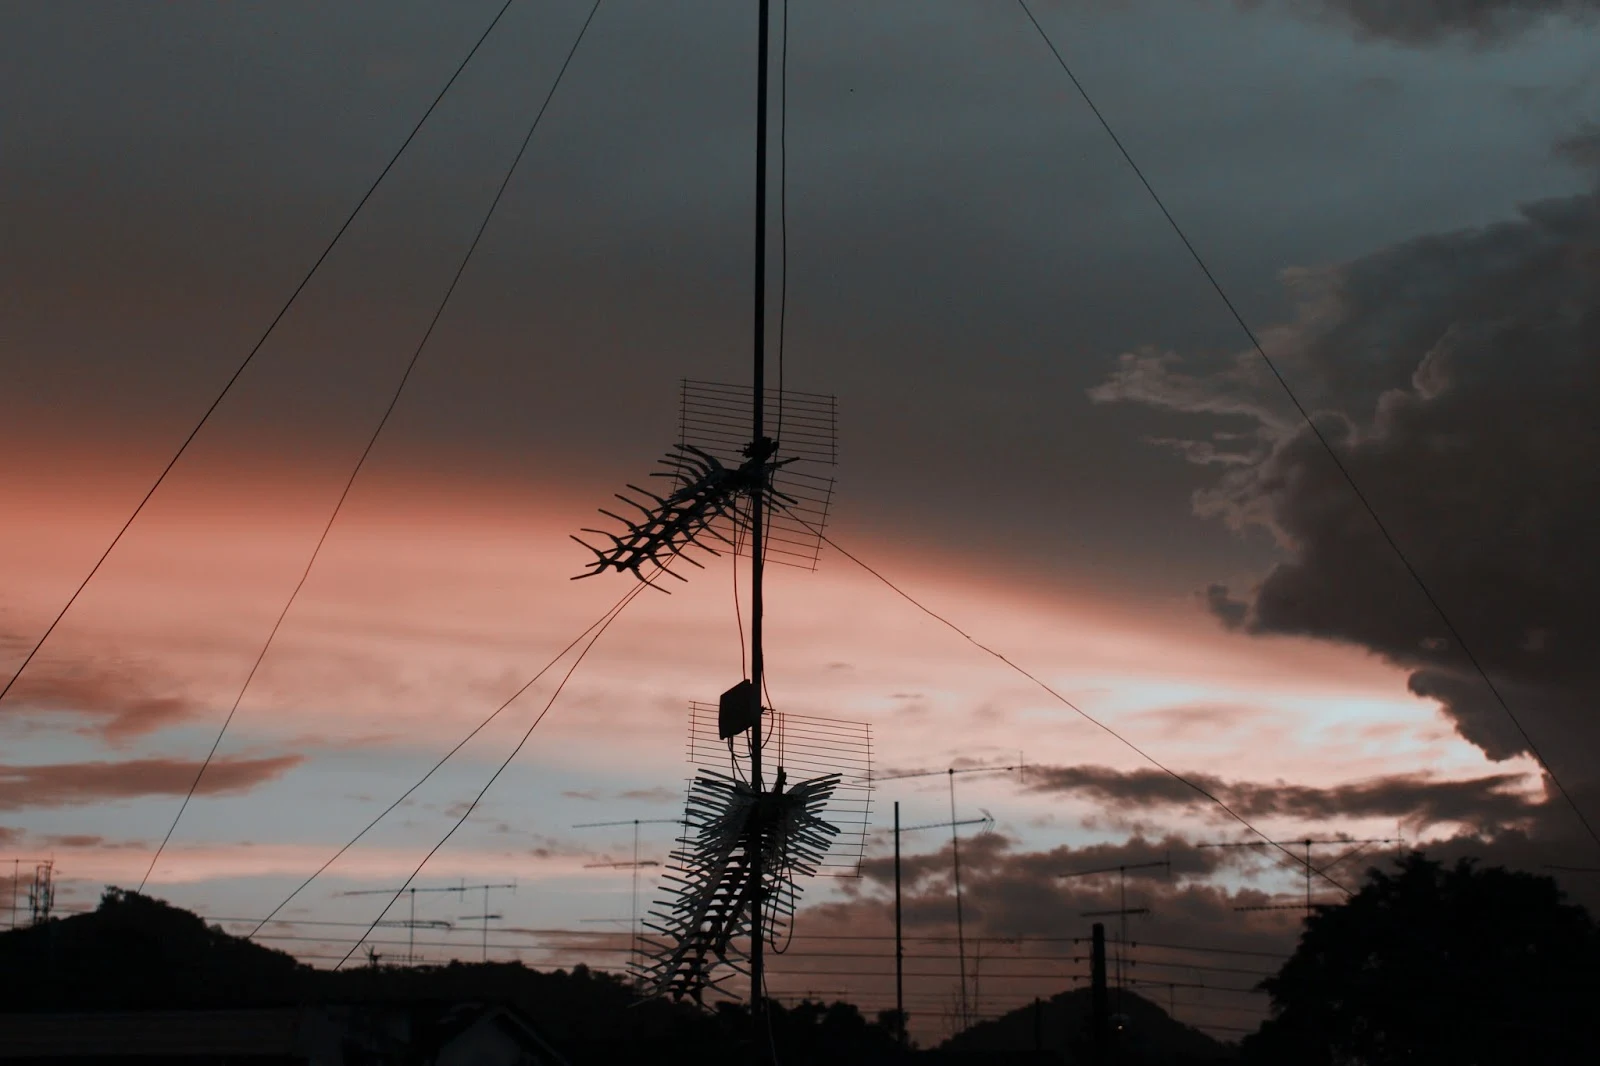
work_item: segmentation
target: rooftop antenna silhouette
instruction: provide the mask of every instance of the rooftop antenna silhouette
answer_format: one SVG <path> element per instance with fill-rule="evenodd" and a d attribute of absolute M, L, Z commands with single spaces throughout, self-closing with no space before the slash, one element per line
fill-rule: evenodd
<path fill-rule="evenodd" d="M 608 828 L 632 825 L 632 857 L 630 862 L 605 862 L 585 864 L 585 868 L 597 868 L 630 869 L 631 878 L 629 929 L 630 933 L 629 966 L 631 970 L 637 970 L 639 949 L 638 898 L 639 869 L 646 867 L 659 867 L 661 862 L 654 860 L 639 860 L 639 826 L 644 825 L 668 824 L 683 825 L 683 819 L 658 819 L 636 819 L 573 824 L 572 828 Z"/>
<path fill-rule="evenodd" d="M 35 865 L 34 879 L 28 890 L 28 896 L 31 924 L 38 925 L 49 920 L 55 900 L 54 859 L 38 860 Z"/>
<path fill-rule="evenodd" d="M 752 1011 L 758 1023 L 764 1019 L 764 945 L 792 910 L 797 893 L 793 875 L 815 873 L 838 830 L 822 816 L 843 775 L 827 774 L 789 786 L 783 765 L 769 783 L 764 766 L 764 568 L 769 556 L 814 569 L 834 483 L 828 469 L 836 460 L 833 398 L 789 393 L 780 386 L 773 398 L 766 386 L 766 294 L 770 0 L 758 3 L 752 380 L 750 388 L 684 380 L 680 404 L 680 440 L 655 475 L 669 482 L 660 493 L 631 484 L 623 501 L 637 516 L 603 512 L 622 527 L 620 532 L 589 529 L 602 546 L 578 540 L 594 554 L 582 578 L 617 570 L 661 591 L 660 577 L 687 580 L 672 568 L 680 562 L 704 569 L 695 553 L 749 557 L 751 590 L 748 676 L 721 696 L 718 735 L 732 747 L 742 736 L 747 747 L 747 778 L 703 771 L 691 784 L 672 897 L 645 925 L 665 938 L 641 970 L 647 989 L 700 1002 L 718 964 L 747 960 Z M 770 397 L 778 401 L 777 433 L 768 436 L 765 408 Z M 780 509 L 813 512 L 809 522 L 780 514 Z M 747 953 L 733 945 L 748 936 Z"/>
<path fill-rule="evenodd" d="M 1355 857 L 1373 844 L 1403 844 L 1403 838 L 1378 838 L 1356 839 L 1349 838 L 1315 839 L 1307 837 L 1299 840 L 1214 842 L 1196 844 L 1200 848 L 1285 847 L 1296 846 L 1303 848 L 1301 863 L 1304 869 L 1305 883 L 1303 904 L 1282 903 L 1233 907 L 1236 912 L 1250 912 L 1303 909 L 1308 917 L 1312 914 L 1314 906 L 1312 898 L 1312 878 L 1314 874 L 1324 875 L 1333 868 Z M 1357 845 L 1321 868 L 1314 867 L 1312 860 L 1312 849 L 1319 847 Z"/>
<path fill-rule="evenodd" d="M 894 773 L 879 777 L 880 781 L 899 780 L 944 775 L 948 782 L 951 818 L 949 822 L 941 824 L 951 828 L 953 884 L 957 924 L 959 995 L 959 1012 L 962 1028 L 966 1028 L 970 1023 L 971 1012 L 967 992 L 963 901 L 960 877 L 960 864 L 958 828 L 965 823 L 957 820 L 956 810 L 955 779 L 958 774 L 1018 772 L 1025 777 L 1025 764 L 1019 751 L 1019 759 L 1015 764 L 999 766 L 994 765 L 959 767 L 948 767 L 942 770 L 919 770 Z"/>
<path fill-rule="evenodd" d="M 492 890 L 508 889 L 514 894 L 517 886 L 515 882 L 509 883 L 462 886 L 462 891 L 470 890 L 483 892 L 483 914 L 463 916 L 458 920 L 465 921 L 477 921 L 482 923 L 482 946 L 481 961 L 487 962 L 489 922 L 503 919 L 503 915 L 489 912 L 489 895 Z"/>
<path fill-rule="evenodd" d="M 899 801 L 895 801 L 893 819 L 894 858 L 895 929 L 896 1037 L 903 1047 L 907 1042 L 907 1018 L 904 1007 L 903 978 L 903 958 L 901 850 L 900 838 L 903 833 L 949 828 L 953 832 L 962 826 L 981 825 L 983 833 L 992 830 L 995 818 L 986 810 L 982 810 L 982 817 L 901 827 L 899 816 Z M 958 1002 L 965 1003 L 965 970 L 963 965 L 959 975 L 963 988 Z M 964 963 L 964 944 L 960 956 Z M 959 896 L 959 880 L 956 890 Z"/>
<path fill-rule="evenodd" d="M 1162 860 L 1067 872 L 1057 875 L 1064 879 L 1105 875 L 1116 872 L 1119 880 L 1119 907 L 1111 910 L 1100 910 L 1081 912 L 1082 917 L 1096 917 L 1115 916 L 1119 918 L 1119 940 L 1116 961 L 1117 988 L 1120 1012 L 1121 992 L 1125 981 L 1124 972 L 1124 961 L 1129 941 L 1127 921 L 1130 916 L 1148 914 L 1151 910 L 1147 907 L 1128 908 L 1126 894 L 1126 877 L 1129 870 L 1138 870 L 1162 868 L 1171 874 L 1170 853 L 1168 858 Z"/>
<path fill-rule="evenodd" d="M 18 914 L 18 900 L 22 885 L 20 872 L 21 866 L 25 864 L 35 867 L 35 881 L 37 881 L 37 867 L 44 865 L 53 865 L 53 860 L 37 859 L 27 859 L 13 858 L 13 876 L 11 880 L 11 929 L 17 928 Z"/>
<path fill-rule="evenodd" d="M 417 927 L 433 929 L 453 929 L 453 923 L 441 920 L 418 920 L 416 916 L 416 893 L 453 892 L 460 894 L 464 889 L 456 886 L 438 887 L 424 887 L 408 886 L 407 891 L 409 898 L 409 915 L 407 919 L 380 922 L 379 925 L 400 926 L 408 929 L 408 949 L 406 959 L 407 965 L 414 965 L 416 960 L 414 948 L 414 932 Z M 347 890 L 338 894 L 342 896 L 385 895 L 394 896 L 398 890 L 392 889 Z"/>

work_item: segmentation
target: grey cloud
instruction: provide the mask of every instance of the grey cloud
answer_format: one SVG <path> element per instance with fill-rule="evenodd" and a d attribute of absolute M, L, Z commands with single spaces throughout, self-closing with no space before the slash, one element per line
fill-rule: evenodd
<path fill-rule="evenodd" d="M 1593 17 L 1600 7 L 1594 0 L 1290 0 L 1289 7 L 1315 14 L 1352 29 L 1361 36 L 1413 45 L 1432 44 L 1449 40 L 1462 40 L 1481 46 L 1501 42 L 1559 16 L 1581 21 Z M 1247 6 L 1258 6 L 1262 0 L 1244 0 Z"/>
<path fill-rule="evenodd" d="M 1592 710 L 1600 691 L 1600 662 L 1589 653 L 1600 638 L 1600 569 L 1593 565 L 1592 531 L 1600 517 L 1600 361 L 1600 196 L 1588 194 L 1528 204 L 1513 221 L 1416 239 L 1338 266 L 1292 272 L 1287 279 L 1298 309 L 1290 323 L 1263 332 L 1266 347 L 1316 418 L 1325 437 L 1511 703 L 1573 772 L 1587 773 L 1600 738 Z M 1239 528 L 1268 529 L 1285 555 L 1247 595 L 1213 585 L 1204 595 L 1222 622 L 1258 633 L 1297 634 L 1363 646 L 1412 671 L 1411 690 L 1441 703 L 1461 734 L 1498 760 L 1527 750 L 1527 743 L 1494 700 L 1313 434 L 1258 391 L 1262 361 L 1249 351 L 1215 374 L 1190 373 L 1176 357 L 1126 356 L 1095 398 L 1133 400 L 1185 415 L 1225 415 L 1256 442 L 1249 462 L 1225 469 L 1195 497 L 1196 511 Z"/>
<path fill-rule="evenodd" d="M 1576 131 L 1570 135 L 1559 140 L 1553 149 L 1556 156 L 1585 170 L 1591 171 L 1600 177 L 1600 125 L 1593 122 L 1586 122 Z"/>
<path fill-rule="evenodd" d="M 1243 601 L 1233 598 L 1226 586 L 1219 584 L 1212 584 L 1204 591 L 1203 598 L 1208 610 L 1229 629 L 1240 629 L 1245 622 L 1249 611 L 1249 605 Z"/>
<path fill-rule="evenodd" d="M 1321 822 L 1337 818 L 1379 817 L 1403 820 L 1419 828 L 1441 822 L 1469 824 L 1485 831 L 1527 823 L 1543 809 L 1542 801 L 1516 789 L 1526 779 L 1520 774 L 1498 774 L 1463 780 L 1441 780 L 1426 774 L 1384 776 L 1325 788 L 1290 784 L 1229 781 L 1209 774 L 1190 774 L 1186 777 L 1246 818 L 1282 817 Z M 1177 808 L 1199 811 L 1214 807 L 1210 800 L 1168 775 L 1153 769 L 1122 771 L 1100 766 L 1031 766 L 1028 787 L 1032 791 L 1069 794 L 1087 798 L 1121 812 L 1144 809 Z"/>
<path fill-rule="evenodd" d="M 682 792 L 661 786 L 651 788 L 625 790 L 617 794 L 620 799 L 651 803 L 674 803 L 682 797 Z"/>
<path fill-rule="evenodd" d="M 20 707 L 81 716 L 93 722 L 92 731 L 113 743 L 120 743 L 180 723 L 209 709 L 142 665 L 124 660 L 83 657 L 67 662 L 52 660 L 36 661 L 14 686 L 8 699 Z"/>
<path fill-rule="evenodd" d="M 151 795 L 184 795 L 194 783 L 201 764 L 197 761 L 150 758 L 116 762 L 99 761 L 67 764 L 0 766 L 0 810 L 92 804 Z M 212 795 L 243 792 L 277 778 L 304 761 L 300 755 L 255 758 L 221 758 L 213 760 L 195 788 L 196 795 Z"/>

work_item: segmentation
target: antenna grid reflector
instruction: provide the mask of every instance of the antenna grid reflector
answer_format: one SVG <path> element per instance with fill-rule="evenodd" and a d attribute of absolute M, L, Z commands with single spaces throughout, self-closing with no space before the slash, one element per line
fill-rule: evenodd
<path fill-rule="evenodd" d="M 824 820 L 839 829 L 818 866 L 819 875 L 858 877 L 867 841 L 873 786 L 871 725 L 867 723 L 766 710 L 767 736 L 763 757 L 768 782 L 779 766 L 785 769 L 789 783 L 836 773 L 840 778 L 821 814 Z M 749 746 L 735 742 L 731 755 L 728 741 L 719 738 L 719 706 L 710 703 L 690 702 L 687 761 L 695 767 L 725 772 L 731 768 L 735 778 L 749 780 Z"/>
<path fill-rule="evenodd" d="M 776 461 L 781 463 L 771 479 L 774 491 L 794 502 L 769 508 L 764 537 L 764 556 L 769 561 L 815 571 L 820 555 L 823 534 L 830 512 L 837 463 L 836 402 L 835 396 L 786 390 L 766 389 L 767 431 L 779 437 Z M 679 444 L 706 452 L 733 469 L 745 462 L 743 450 L 751 441 L 752 386 L 683 379 L 680 399 Z M 714 521 L 717 532 L 736 544 L 738 555 L 748 556 L 748 516 Z"/>

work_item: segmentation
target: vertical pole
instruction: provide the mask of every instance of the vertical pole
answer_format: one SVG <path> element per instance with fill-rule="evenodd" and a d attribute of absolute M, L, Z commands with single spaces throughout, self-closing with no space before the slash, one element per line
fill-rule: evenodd
<path fill-rule="evenodd" d="M 1123 966 L 1128 940 L 1127 924 L 1128 918 L 1126 903 L 1126 866 L 1119 866 L 1119 941 L 1117 953 L 1117 985 L 1119 1004 L 1124 980 Z"/>
<path fill-rule="evenodd" d="M 635 985 L 637 986 L 637 975 L 639 971 L 637 954 L 638 948 L 637 887 L 639 866 L 638 853 L 639 831 L 639 820 L 634 818 L 633 827 L 632 879 L 630 912 L 630 945 L 629 958 L 630 968 L 635 974 Z"/>
<path fill-rule="evenodd" d="M 1312 841 L 1308 839 L 1304 842 L 1305 850 L 1305 900 L 1306 914 L 1309 919 L 1312 911 L 1311 896 L 1311 877 L 1312 873 L 1311 858 L 1311 851 Z"/>
<path fill-rule="evenodd" d="M 967 1028 L 969 1013 L 967 994 L 965 958 L 964 925 L 959 864 L 959 845 L 954 788 L 954 768 L 948 768 L 947 775 L 949 784 L 951 816 L 953 873 L 958 940 L 958 976 L 960 983 L 959 1009 L 962 1029 Z"/>
<path fill-rule="evenodd" d="M 408 923 L 408 947 L 407 966 L 415 966 L 416 962 L 414 951 L 414 937 L 416 925 L 415 911 L 416 893 L 416 887 L 409 887 L 410 907 L 410 917 Z"/>
<path fill-rule="evenodd" d="M 1108 1061 L 1107 1044 L 1109 1033 L 1109 1008 L 1107 984 L 1104 925 L 1096 922 L 1092 928 L 1091 973 L 1091 1038 L 1094 1060 L 1097 1066 L 1101 1066 Z"/>
<path fill-rule="evenodd" d="M 770 0 L 759 0 L 756 147 L 755 238 L 753 312 L 752 448 L 763 449 L 764 435 L 768 94 Z M 751 498 L 751 676 L 756 713 L 751 731 L 751 785 L 759 797 L 764 791 L 761 751 L 763 728 L 763 513 L 766 484 L 764 475 Z M 751 902 L 752 932 L 750 959 L 752 1014 L 759 1025 L 764 1016 L 763 879 L 761 841 L 765 839 L 764 808 L 758 802 L 756 820 L 758 832 L 753 837 L 749 860 L 753 889 Z"/>
<path fill-rule="evenodd" d="M 481 961 L 487 962 L 487 955 L 488 924 L 490 915 L 489 908 L 489 885 L 484 885 L 483 890 L 484 897 L 482 931 L 482 952 Z"/>
<path fill-rule="evenodd" d="M 12 888 L 11 913 L 11 928 L 15 930 L 17 919 L 17 905 L 18 883 L 20 879 L 20 859 L 14 859 L 14 870 Z"/>
<path fill-rule="evenodd" d="M 900 805 L 897 800 L 894 804 L 894 878 L 895 900 L 894 908 L 895 922 L 895 973 L 897 1036 L 902 1049 L 907 1045 L 907 1029 L 903 993 L 903 953 L 901 872 L 900 819 Z"/>

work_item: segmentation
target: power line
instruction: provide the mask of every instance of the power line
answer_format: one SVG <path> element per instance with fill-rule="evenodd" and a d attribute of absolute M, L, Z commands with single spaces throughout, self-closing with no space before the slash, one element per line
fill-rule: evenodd
<path fill-rule="evenodd" d="M 1285 959 L 1289 957 L 1286 953 L 1212 947 L 1158 943 L 1143 941 L 1133 941 L 1131 946 L 1190 952 L 1235 955 L 1279 959 Z M 1083 940 L 1088 938 L 1073 938 L 1077 940 Z"/>
<path fill-rule="evenodd" d="M 371 197 L 514 1 L 506 0 L 472 47 L 338 229 L 211 403 L 78 586 L 0 691 L 2 701 L 91 581 L 240 378 Z"/>
<path fill-rule="evenodd" d="M 532 677 L 503 702 L 435 763 L 423 776 L 392 802 L 331 856 L 262 919 L 218 919 L 214 920 L 256 922 L 255 927 L 246 938 L 255 938 L 266 924 L 276 922 L 302 924 L 335 924 L 299 922 L 295 919 L 277 919 L 276 915 L 388 815 L 404 802 L 480 732 L 508 708 L 574 648 L 598 628 L 604 627 L 625 606 L 633 594 L 631 589 L 598 619 L 576 637 Z"/>
<path fill-rule="evenodd" d="M 1381 517 L 1333 446 L 1266 351 L 1252 329 L 1091 97 L 1031 10 L 1026 0 L 1017 1 L 1062 69 L 1165 218 L 1273 376 L 1388 545 L 1503 712 L 1517 730 L 1529 750 L 1595 843 L 1600 846 L 1600 836 L 1541 752 L 1449 615 Z"/>
<path fill-rule="evenodd" d="M 1300 860 L 1291 851 L 1270 839 L 1243 816 L 1214 794 L 1168 767 L 1110 726 L 1085 711 L 1048 684 L 999 652 L 987 646 L 941 615 L 924 605 L 858 557 L 845 550 L 831 538 L 780 503 L 791 517 L 813 529 L 821 539 L 918 609 L 956 633 L 973 645 L 1008 666 L 1084 719 L 1108 734 L 1156 768 L 1208 800 L 1267 844 L 1274 846 L 1298 864 Z M 1315 874 L 1349 896 L 1352 891 L 1320 869 Z"/>
<path fill-rule="evenodd" d="M 142 892 L 214 757 L 242 701 L 291 609 L 306 583 L 354 484 L 393 413 L 422 355 L 488 227 L 601 2 L 596 1 L 533 119 L 444 293 L 348 478 L 324 526 L 299 579 L 278 616 L 162 841 L 152 858 L 137 890 Z"/>
<path fill-rule="evenodd" d="M 598 640 L 615 620 L 649 583 L 640 583 L 631 588 L 615 609 L 594 632 L 552 694 L 546 704 L 515 746 L 474 797 L 465 810 L 440 840 L 427 853 L 373 921 L 362 939 L 371 932 L 425 866 L 472 814 L 486 793 L 519 753 L 559 697 L 569 680 Z M 340 968 L 361 944 L 358 940 L 335 968 Z M 597 9 L 601 0 L 595 0 Z"/>

